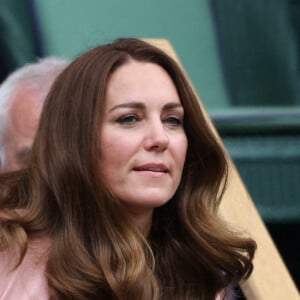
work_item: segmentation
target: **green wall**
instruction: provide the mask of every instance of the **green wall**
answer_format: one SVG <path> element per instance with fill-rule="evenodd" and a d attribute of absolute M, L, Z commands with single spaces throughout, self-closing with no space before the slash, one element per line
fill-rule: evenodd
<path fill-rule="evenodd" d="M 35 44 L 35 38 L 30 21 L 30 13 L 26 2 L 21 0 L 0 0 L 0 84 L 4 80 L 9 73 L 25 64 L 29 61 L 33 61 L 38 53 Z"/>
<path fill-rule="evenodd" d="M 48 55 L 57 55 L 72 59 L 80 53 L 99 44 L 108 42 L 118 37 L 129 36 L 148 38 L 166 38 L 172 43 L 183 64 L 207 108 L 217 108 L 226 106 L 227 101 L 220 70 L 215 38 L 208 0 L 191 0 L 187 1 L 179 0 L 95 0 L 37 0 L 35 1 L 45 45 L 45 49 Z"/>

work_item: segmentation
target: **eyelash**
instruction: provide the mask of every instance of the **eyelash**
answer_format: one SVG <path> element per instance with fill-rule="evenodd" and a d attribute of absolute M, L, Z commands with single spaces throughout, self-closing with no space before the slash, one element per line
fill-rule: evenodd
<path fill-rule="evenodd" d="M 122 125 L 126 125 L 128 126 L 133 125 L 137 122 L 141 120 L 138 116 L 134 114 L 129 114 L 131 115 L 126 115 L 121 117 L 118 119 L 117 120 L 118 123 Z M 165 123 L 172 127 L 179 127 L 183 125 L 183 118 L 181 117 L 173 116 L 169 116 L 163 120 L 163 123 Z"/>
<path fill-rule="evenodd" d="M 129 114 L 131 115 L 127 115 L 120 117 L 117 121 L 118 123 L 126 125 L 132 125 L 141 119 L 137 116 L 133 114 Z"/>
<path fill-rule="evenodd" d="M 170 116 L 166 118 L 163 122 L 168 124 L 173 127 L 178 127 L 183 125 L 183 119 L 180 117 L 174 116 Z"/>

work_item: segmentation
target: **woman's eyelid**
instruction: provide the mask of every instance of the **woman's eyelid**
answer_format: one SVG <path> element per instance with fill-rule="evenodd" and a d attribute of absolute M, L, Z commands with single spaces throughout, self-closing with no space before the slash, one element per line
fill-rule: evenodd
<path fill-rule="evenodd" d="M 125 120 L 133 119 L 137 119 L 137 116 L 134 114 L 125 114 L 127 115 L 123 115 L 117 119 L 118 122 L 127 121 Z"/>
<path fill-rule="evenodd" d="M 149 117 L 145 111 L 135 110 L 134 111 L 130 110 L 131 111 L 123 112 L 114 118 L 119 123 L 128 123 L 128 122 L 132 123 L 140 121 L 145 118 L 147 119 Z M 162 122 L 168 122 L 168 121 L 172 122 L 176 121 L 182 125 L 184 117 L 184 113 L 183 109 L 170 109 L 172 110 L 167 110 L 162 112 L 161 118 Z"/>
<path fill-rule="evenodd" d="M 179 111 L 174 111 L 166 113 L 164 117 L 164 119 L 166 119 L 173 118 L 178 120 L 179 121 L 183 122 L 184 117 L 184 113 L 181 109 L 180 111 L 178 110 Z"/>
<path fill-rule="evenodd" d="M 117 118 L 116 120 L 117 122 L 122 124 L 123 123 L 132 123 L 130 124 L 137 122 L 141 120 L 141 116 L 138 113 L 134 112 L 127 112 L 129 113 L 125 113 L 118 117 Z"/>

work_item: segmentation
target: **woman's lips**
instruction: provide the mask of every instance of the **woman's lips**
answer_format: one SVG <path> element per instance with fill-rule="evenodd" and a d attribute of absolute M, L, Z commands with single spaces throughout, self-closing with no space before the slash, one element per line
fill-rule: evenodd
<path fill-rule="evenodd" d="M 157 174 L 162 173 L 164 174 L 169 172 L 168 167 L 167 169 L 166 165 L 159 163 L 160 164 L 154 163 L 147 163 L 149 164 L 144 164 L 133 168 L 134 171 L 142 172 L 159 173 Z"/>

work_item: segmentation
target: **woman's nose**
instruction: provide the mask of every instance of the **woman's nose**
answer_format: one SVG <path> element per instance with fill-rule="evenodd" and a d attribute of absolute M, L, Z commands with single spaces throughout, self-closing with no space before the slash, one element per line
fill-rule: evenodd
<path fill-rule="evenodd" d="M 169 137 L 166 131 L 166 128 L 164 128 L 164 124 L 160 121 L 158 122 L 151 122 L 147 127 L 145 130 L 145 139 L 144 146 L 147 151 L 163 151 L 168 147 L 169 141 Z"/>

